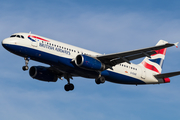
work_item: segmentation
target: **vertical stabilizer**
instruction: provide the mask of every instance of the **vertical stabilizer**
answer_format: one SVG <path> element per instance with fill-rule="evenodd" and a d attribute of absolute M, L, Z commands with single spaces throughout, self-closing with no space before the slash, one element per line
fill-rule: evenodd
<path fill-rule="evenodd" d="M 156 54 L 151 55 L 150 58 L 148 57 L 145 58 L 141 63 L 144 67 L 157 73 L 160 74 L 162 70 L 163 63 L 165 58 L 166 50 L 168 48 L 163 48 L 165 49 L 156 50 Z M 160 40 L 156 45 L 156 46 L 161 45 L 168 43 L 169 42 L 163 41 L 165 40 Z"/>

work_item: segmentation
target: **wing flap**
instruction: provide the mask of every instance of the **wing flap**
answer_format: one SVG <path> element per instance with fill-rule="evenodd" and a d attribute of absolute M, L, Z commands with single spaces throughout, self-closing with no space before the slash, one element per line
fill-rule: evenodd
<path fill-rule="evenodd" d="M 139 53 L 139 54 L 132 55 L 130 56 L 124 57 L 124 59 L 119 57 L 120 58 L 110 60 L 110 65 L 113 66 L 119 63 L 121 63 L 129 61 L 134 60 L 138 58 L 147 57 L 145 56 L 148 56 L 143 53 Z M 150 55 L 157 53 L 154 51 L 150 52 L 147 54 Z M 109 63 L 104 63 L 107 64 Z M 127 60 L 124 60 L 125 59 Z"/>

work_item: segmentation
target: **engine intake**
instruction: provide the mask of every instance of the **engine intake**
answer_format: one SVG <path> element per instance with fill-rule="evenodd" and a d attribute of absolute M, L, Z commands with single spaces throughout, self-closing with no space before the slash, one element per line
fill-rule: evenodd
<path fill-rule="evenodd" d="M 102 71 L 105 70 L 105 65 L 98 60 L 98 59 L 85 55 L 77 55 L 76 59 L 75 60 L 75 64 L 79 67 L 84 69 L 93 70 L 98 70 Z"/>
<path fill-rule="evenodd" d="M 29 71 L 29 75 L 33 78 L 41 81 L 52 82 L 56 82 L 58 78 L 56 74 L 55 74 L 50 70 L 48 70 L 48 68 L 41 66 L 32 66 Z"/>

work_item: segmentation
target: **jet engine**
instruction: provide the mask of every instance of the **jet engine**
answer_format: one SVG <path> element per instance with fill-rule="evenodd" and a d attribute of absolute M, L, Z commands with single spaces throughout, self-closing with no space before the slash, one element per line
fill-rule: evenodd
<path fill-rule="evenodd" d="M 41 81 L 52 82 L 56 82 L 58 78 L 59 77 L 50 70 L 49 71 L 47 67 L 39 66 L 32 66 L 29 71 L 29 75 L 33 78 Z"/>
<path fill-rule="evenodd" d="M 77 55 L 77 57 L 75 59 L 75 63 L 78 67 L 89 70 L 100 70 L 101 71 L 105 70 L 105 65 L 98 60 L 98 59 L 85 55 Z"/>

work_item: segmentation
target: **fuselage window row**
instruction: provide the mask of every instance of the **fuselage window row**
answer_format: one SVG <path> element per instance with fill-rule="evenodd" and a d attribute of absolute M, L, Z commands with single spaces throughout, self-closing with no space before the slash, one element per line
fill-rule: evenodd
<path fill-rule="evenodd" d="M 46 44 L 50 45 L 61 48 L 62 49 L 68 50 L 74 52 L 78 52 L 79 54 L 79 51 L 78 51 L 64 47 L 60 46 L 61 45 L 52 44 L 47 42 Z M 42 43 L 45 43 L 43 40 Z M 82 53 L 83 55 L 83 52 Z M 85 53 L 84 52 L 84 54 L 85 54 Z"/>

